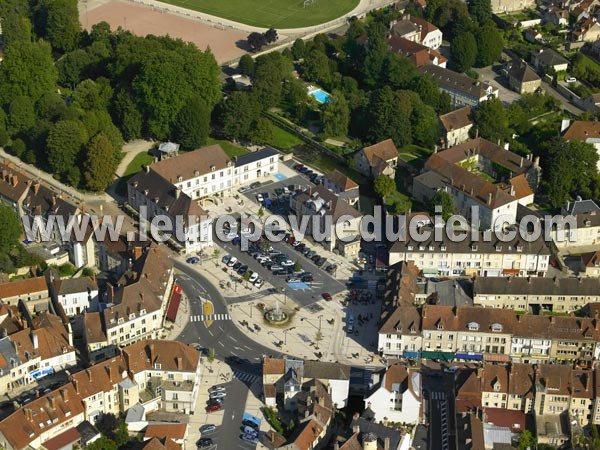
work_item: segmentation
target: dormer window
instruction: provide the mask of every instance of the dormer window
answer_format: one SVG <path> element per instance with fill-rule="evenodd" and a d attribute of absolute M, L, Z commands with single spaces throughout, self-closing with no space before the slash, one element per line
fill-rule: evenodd
<path fill-rule="evenodd" d="M 161 364 L 159 363 L 155 363 L 154 365 L 154 369 L 156 370 L 160 370 L 161 368 Z"/>
<path fill-rule="evenodd" d="M 491 330 L 494 332 L 501 332 L 503 330 L 503 326 L 502 325 L 498 323 L 495 323 L 491 325 Z"/>
<path fill-rule="evenodd" d="M 478 248 L 476 243 L 472 243 L 471 246 L 471 250 L 473 251 L 477 251 Z"/>
<path fill-rule="evenodd" d="M 183 177 L 182 176 L 178 176 L 178 181 L 181 182 L 183 181 Z"/>
<path fill-rule="evenodd" d="M 441 321 L 440 320 L 437 324 L 436 328 L 438 329 L 436 330 L 443 330 L 443 325 Z"/>
<path fill-rule="evenodd" d="M 522 252 L 523 250 L 523 246 L 520 244 L 519 243 L 516 247 L 517 252 Z"/>
<path fill-rule="evenodd" d="M 420 244 L 419 249 L 420 251 L 424 251 L 425 250 L 425 246 L 421 245 Z"/>
<path fill-rule="evenodd" d="M 434 249 L 433 245 L 431 245 L 428 247 L 429 251 L 433 251 Z"/>
<path fill-rule="evenodd" d="M 123 318 L 119 318 L 117 322 L 118 324 L 122 324 L 124 321 L 124 319 Z"/>
<path fill-rule="evenodd" d="M 144 309 L 140 309 L 140 315 L 142 315 L 146 314 L 146 310 Z"/>
<path fill-rule="evenodd" d="M 473 331 L 478 331 L 479 329 L 479 324 L 475 322 L 470 322 L 468 325 L 468 330 Z"/>
<path fill-rule="evenodd" d="M 197 178 L 200 174 L 200 173 L 197 169 L 194 173 L 194 174 Z"/>
<path fill-rule="evenodd" d="M 130 315 L 129 313 L 129 320 L 135 319 L 135 313 L 131 313 Z"/>
<path fill-rule="evenodd" d="M 409 251 L 412 251 L 413 250 L 413 246 L 412 245 L 408 245 L 408 247 L 407 247 Z"/>
<path fill-rule="evenodd" d="M 500 245 L 496 245 L 495 248 L 497 252 L 503 251 L 502 250 L 502 246 Z"/>
<path fill-rule="evenodd" d="M 446 245 L 442 244 L 441 247 L 441 251 L 446 251 L 447 248 Z"/>

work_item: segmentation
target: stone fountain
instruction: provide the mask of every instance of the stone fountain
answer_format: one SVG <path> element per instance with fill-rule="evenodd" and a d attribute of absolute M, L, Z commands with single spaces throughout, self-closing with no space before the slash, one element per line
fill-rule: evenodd
<path fill-rule="evenodd" d="M 273 325 L 283 325 L 289 321 L 289 315 L 280 309 L 279 302 L 276 298 L 275 308 L 270 310 L 265 313 L 264 317 L 266 321 Z"/>

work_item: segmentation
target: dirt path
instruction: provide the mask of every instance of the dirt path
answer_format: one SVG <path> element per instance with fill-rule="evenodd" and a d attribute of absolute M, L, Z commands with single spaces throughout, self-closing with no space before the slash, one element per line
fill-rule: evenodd
<path fill-rule="evenodd" d="M 116 175 L 120 177 L 124 174 L 127 168 L 131 162 L 138 154 L 148 152 L 153 145 L 155 145 L 153 141 L 140 140 L 137 140 L 126 143 L 123 147 L 123 151 L 124 155 L 116 171 Z"/>

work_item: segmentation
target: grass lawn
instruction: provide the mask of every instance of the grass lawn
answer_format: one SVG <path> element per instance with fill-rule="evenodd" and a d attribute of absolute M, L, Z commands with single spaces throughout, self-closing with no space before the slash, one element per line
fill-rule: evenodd
<path fill-rule="evenodd" d="M 281 150 L 286 151 L 291 151 L 295 146 L 302 145 L 303 141 L 299 138 L 273 123 L 273 140 L 270 144 L 274 147 Z"/>
<path fill-rule="evenodd" d="M 408 163 L 412 166 L 418 169 L 422 168 L 426 161 L 433 152 L 429 149 L 415 145 L 411 144 L 404 147 L 399 150 L 399 158 Z"/>
<path fill-rule="evenodd" d="M 151 164 L 153 161 L 153 156 L 146 152 L 147 153 L 140 153 L 134 157 L 127 167 L 123 175 L 119 179 L 117 183 L 116 190 L 117 195 L 127 196 L 127 181 L 136 173 L 142 170 L 142 166 Z"/>
<path fill-rule="evenodd" d="M 247 154 L 248 152 L 246 149 L 227 140 L 217 139 L 209 137 L 206 145 L 220 144 L 220 145 L 228 156 L 232 158 L 236 156 L 241 156 Z"/>
<path fill-rule="evenodd" d="M 167 3 L 209 14 L 253 26 L 269 28 L 297 28 L 317 25 L 337 18 L 349 12 L 358 5 L 359 0 L 313 0 L 314 4 L 304 7 L 304 0 L 167 0 L 163 0 Z"/>

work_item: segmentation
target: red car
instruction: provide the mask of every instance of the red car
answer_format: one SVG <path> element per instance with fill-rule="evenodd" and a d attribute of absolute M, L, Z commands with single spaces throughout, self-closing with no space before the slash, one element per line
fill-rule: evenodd
<path fill-rule="evenodd" d="M 322 295 L 323 299 L 325 299 L 327 301 L 331 301 L 332 299 L 332 298 L 331 294 L 327 293 L 323 293 Z"/>
<path fill-rule="evenodd" d="M 221 406 L 218 404 L 212 404 L 208 406 L 205 409 L 207 413 L 214 412 L 221 410 Z"/>

